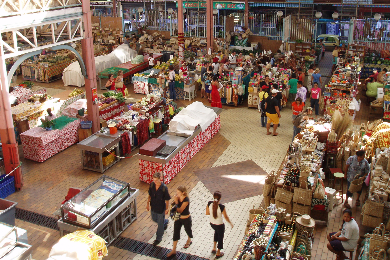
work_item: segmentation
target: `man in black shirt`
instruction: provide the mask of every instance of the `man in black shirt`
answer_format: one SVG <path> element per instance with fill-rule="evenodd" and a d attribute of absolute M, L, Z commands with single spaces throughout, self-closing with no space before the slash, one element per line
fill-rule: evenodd
<path fill-rule="evenodd" d="M 273 124 L 273 136 L 277 136 L 278 134 L 276 131 L 277 128 L 279 123 L 279 119 L 281 116 L 279 108 L 279 103 L 276 97 L 278 93 L 279 92 L 275 89 L 274 88 L 271 92 L 272 95 L 267 98 L 265 106 L 266 111 L 266 115 L 268 119 L 266 129 L 267 127 L 267 135 L 271 135 L 271 132 L 269 131 L 271 123 Z"/>
<path fill-rule="evenodd" d="M 157 245 L 161 242 L 164 231 L 167 227 L 168 221 L 164 216 L 169 213 L 169 201 L 171 198 L 169 194 L 167 186 L 161 182 L 161 173 L 158 172 L 153 175 L 153 181 L 150 185 L 149 190 L 149 194 L 147 202 L 147 206 L 146 208 L 148 212 L 151 208 L 151 214 L 152 220 L 158 224 L 158 227 L 156 235 L 156 239 L 153 243 L 153 245 Z"/>

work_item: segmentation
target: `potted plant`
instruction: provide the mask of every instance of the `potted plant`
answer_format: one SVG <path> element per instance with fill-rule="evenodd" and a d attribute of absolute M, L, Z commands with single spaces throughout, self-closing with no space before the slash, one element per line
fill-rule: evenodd
<path fill-rule="evenodd" d="M 52 130 L 52 128 L 54 125 L 54 121 L 52 120 L 41 119 L 42 125 L 42 127 L 46 129 L 48 131 Z"/>

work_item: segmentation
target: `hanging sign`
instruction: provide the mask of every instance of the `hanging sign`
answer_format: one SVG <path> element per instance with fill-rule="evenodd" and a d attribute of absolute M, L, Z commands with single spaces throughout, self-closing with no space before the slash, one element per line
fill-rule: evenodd
<path fill-rule="evenodd" d="M 217 5 L 221 5 L 222 7 L 219 9 L 226 9 L 241 10 L 245 10 L 245 3 L 241 3 L 223 2 L 213 2 L 213 9 L 217 9 Z M 184 2 L 183 3 L 183 8 L 206 8 L 207 5 L 206 2 L 194 2 L 186 1 Z M 176 6 L 178 5 L 176 2 Z"/>

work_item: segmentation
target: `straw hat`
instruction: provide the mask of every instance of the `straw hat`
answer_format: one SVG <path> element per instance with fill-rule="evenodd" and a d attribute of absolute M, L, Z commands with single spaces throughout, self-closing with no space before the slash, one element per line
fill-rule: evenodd
<path fill-rule="evenodd" d="M 296 218 L 296 222 L 301 225 L 306 227 L 310 227 L 311 228 L 315 226 L 315 222 L 314 219 L 313 219 L 308 215 L 301 215 L 303 216 L 299 216 Z"/>

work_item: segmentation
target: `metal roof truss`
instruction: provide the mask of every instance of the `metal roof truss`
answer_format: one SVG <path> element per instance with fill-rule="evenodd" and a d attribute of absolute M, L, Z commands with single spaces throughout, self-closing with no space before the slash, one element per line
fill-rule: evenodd
<path fill-rule="evenodd" d="M 66 9 L 30 14 L 26 14 L 21 16 L 17 16 L 0 18 L 0 46 L 5 58 L 13 57 L 25 54 L 31 52 L 48 48 L 76 41 L 83 39 L 84 34 L 82 25 L 83 21 L 82 7 L 75 7 Z M 24 44 L 23 48 L 20 48 L 19 44 Z"/>

